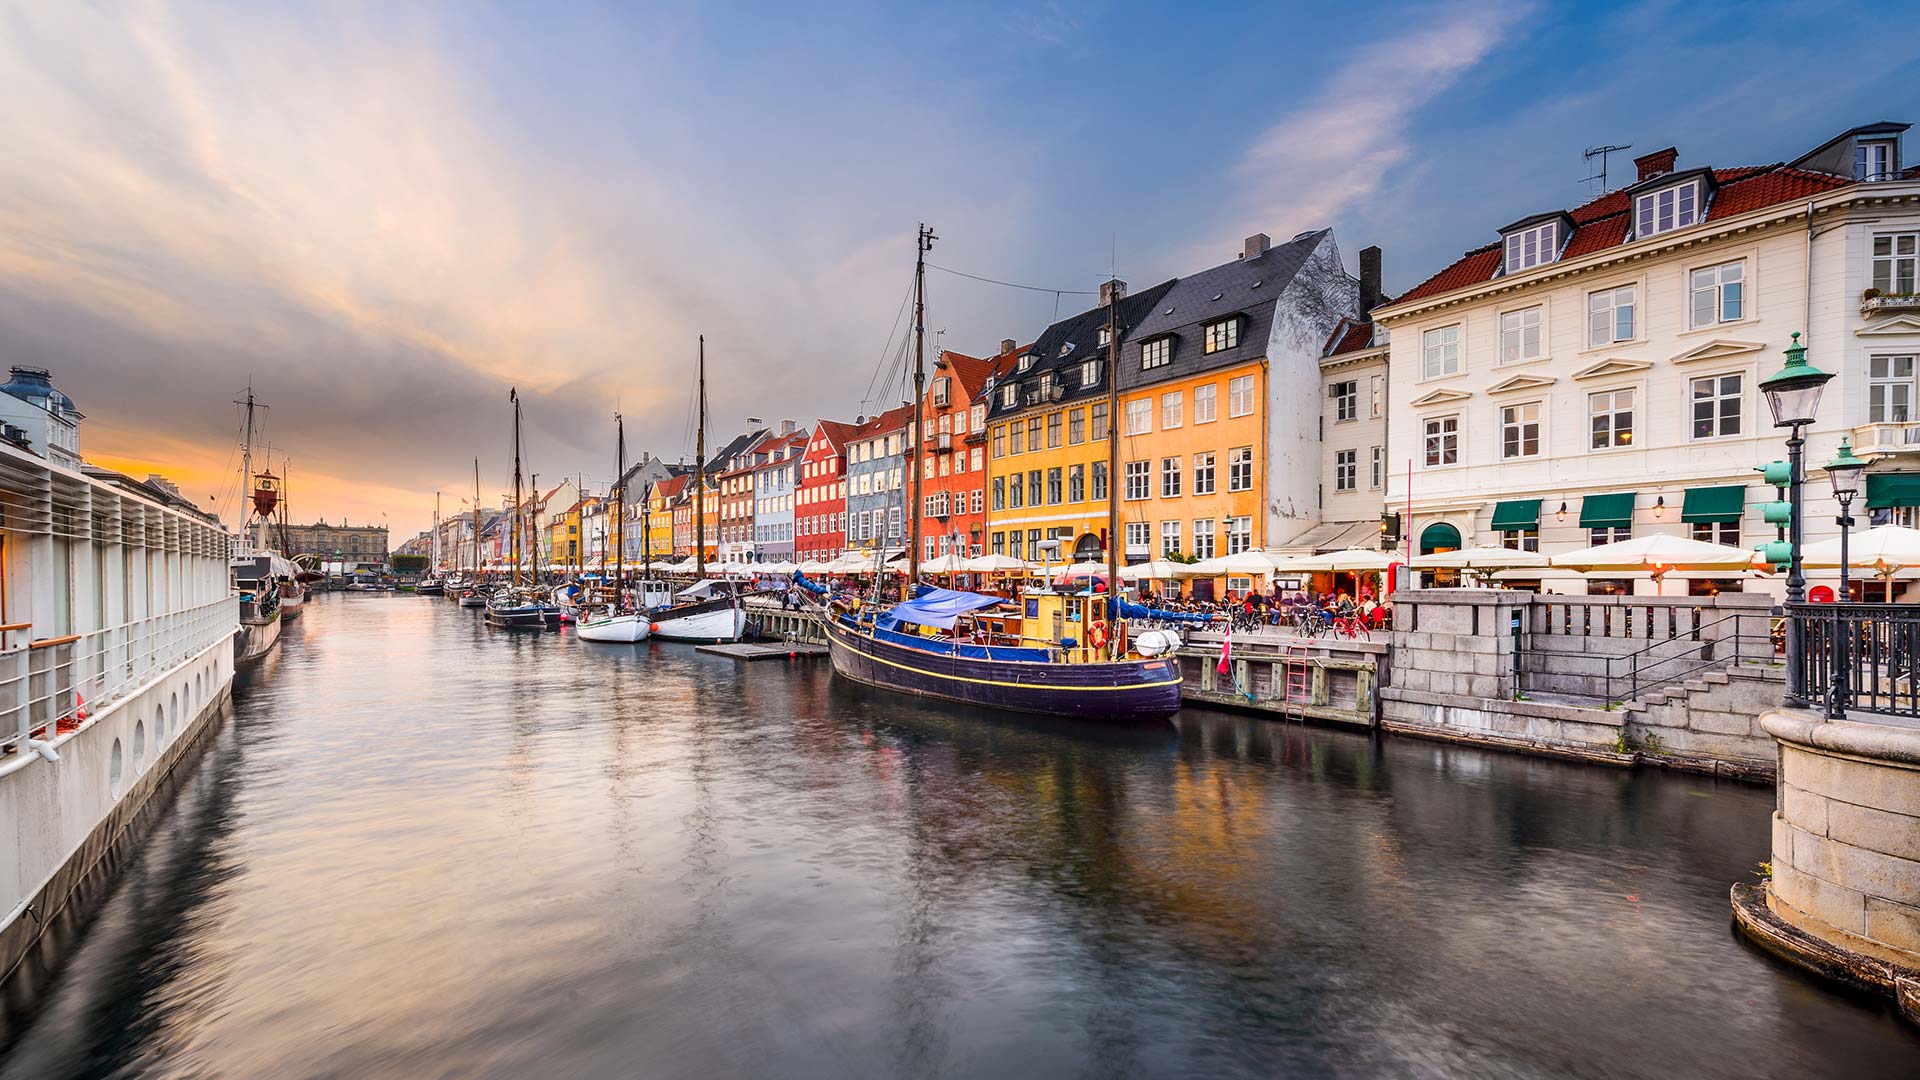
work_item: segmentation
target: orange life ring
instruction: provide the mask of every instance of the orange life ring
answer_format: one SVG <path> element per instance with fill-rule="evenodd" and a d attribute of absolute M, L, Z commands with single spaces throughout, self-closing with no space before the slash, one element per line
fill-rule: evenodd
<path fill-rule="evenodd" d="M 1106 622 L 1102 619 L 1095 619 L 1090 625 L 1088 638 L 1090 646 L 1096 649 L 1102 648 L 1106 645 L 1108 633 Z"/>

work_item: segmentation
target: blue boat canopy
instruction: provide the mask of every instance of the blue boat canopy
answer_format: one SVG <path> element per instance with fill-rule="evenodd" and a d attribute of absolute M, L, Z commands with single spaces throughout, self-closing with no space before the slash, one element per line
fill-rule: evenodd
<path fill-rule="evenodd" d="M 892 620 L 950 630 L 958 616 L 1004 603 L 1003 598 L 969 592 L 935 588 L 926 590 L 916 597 L 895 606 L 887 614 Z"/>

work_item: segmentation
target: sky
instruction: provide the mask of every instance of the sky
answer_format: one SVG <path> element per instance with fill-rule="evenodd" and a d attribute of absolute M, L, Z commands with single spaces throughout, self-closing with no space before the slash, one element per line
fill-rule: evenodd
<path fill-rule="evenodd" d="M 1332 227 L 1348 266 L 1369 243 L 1383 247 L 1389 295 L 1419 282 L 1511 220 L 1597 195 L 1582 149 L 1602 143 L 1679 147 L 1681 165 L 1786 161 L 1860 122 L 1920 120 L 1920 20 L 1891 18 L 1885 4 L 1145 4 L 1042 2 L 968 5 L 105 3 L 0 2 L 0 345 L 7 363 L 47 367 L 85 413 L 82 454 L 104 466 L 169 475 L 193 498 L 235 513 L 241 397 L 249 384 L 265 404 L 260 436 L 289 470 L 293 516 L 390 524 L 396 543 L 472 498 L 474 458 L 489 506 L 510 483 L 510 387 L 525 402 L 529 472 L 605 483 L 614 471 L 614 412 L 623 414 L 630 451 L 690 458 L 695 357 L 705 334 L 713 443 L 758 419 L 845 419 L 899 402 L 902 323 L 920 221 L 937 230 L 928 281 L 928 344 L 981 355 L 1082 308 L 1110 271 L 1139 287 L 1231 260 L 1247 235 Z"/>

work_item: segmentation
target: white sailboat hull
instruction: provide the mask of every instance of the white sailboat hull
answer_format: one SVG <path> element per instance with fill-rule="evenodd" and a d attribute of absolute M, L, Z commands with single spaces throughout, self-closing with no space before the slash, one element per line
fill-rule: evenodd
<path fill-rule="evenodd" d="M 576 623 L 577 634 L 582 640 L 615 643 L 636 643 L 646 640 L 650 633 L 651 619 L 645 615 L 624 614 L 595 619 L 581 618 Z"/>
<path fill-rule="evenodd" d="M 727 642 L 739 640 L 745 632 L 746 613 L 743 607 L 736 603 L 731 605 L 695 605 L 703 609 L 676 615 L 671 609 L 653 612 L 652 618 L 657 628 L 653 632 L 654 637 L 664 640 L 699 642 Z"/>

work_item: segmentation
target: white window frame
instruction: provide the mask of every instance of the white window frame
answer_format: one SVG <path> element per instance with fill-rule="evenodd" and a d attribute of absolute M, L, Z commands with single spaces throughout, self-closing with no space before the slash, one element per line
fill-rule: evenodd
<path fill-rule="evenodd" d="M 1698 223 L 1702 216 L 1701 196 L 1698 180 L 1673 185 L 1637 195 L 1635 199 L 1635 239 L 1642 239 Z"/>
<path fill-rule="evenodd" d="M 1203 331 L 1204 337 L 1203 354 L 1207 355 L 1236 348 L 1239 344 L 1240 330 L 1240 319 L 1237 315 L 1207 323 Z"/>
<path fill-rule="evenodd" d="M 1250 374 L 1231 378 L 1229 382 L 1229 418 L 1235 418 L 1250 415 L 1255 411 L 1255 397 L 1254 376 Z"/>
<path fill-rule="evenodd" d="M 1588 435 L 1588 447 L 1589 451 L 1633 449 L 1637 422 L 1638 387 L 1621 387 L 1591 392 L 1587 395 Z M 1595 427 L 1595 421 L 1604 416 L 1607 421 L 1603 433 Z M 1623 394 L 1628 396 L 1623 406 L 1619 397 Z M 1595 438 L 1603 438 L 1602 445 L 1595 445 Z M 1625 416 L 1624 427 L 1620 422 Z M 1625 439 L 1620 438 L 1624 431 Z"/>
<path fill-rule="evenodd" d="M 1098 380 L 1098 360 L 1089 359 L 1081 364 L 1081 384 L 1083 388 L 1094 386 Z"/>
<path fill-rule="evenodd" d="M 1216 485 L 1216 455 L 1214 451 L 1198 452 L 1193 455 L 1192 470 L 1192 494 L 1198 496 L 1214 494 Z"/>
<path fill-rule="evenodd" d="M 1161 423 L 1161 430 L 1179 429 L 1184 423 L 1184 393 L 1179 390 L 1162 394 L 1160 401 Z"/>
<path fill-rule="evenodd" d="M 1328 389 L 1328 395 L 1334 402 L 1334 419 L 1336 423 L 1354 421 L 1358 419 L 1358 380 L 1349 379 L 1331 383 Z"/>
<path fill-rule="evenodd" d="M 1334 469 L 1335 489 L 1337 493 L 1349 493 L 1357 490 L 1358 463 L 1358 449 L 1336 450 L 1334 457 Z"/>
<path fill-rule="evenodd" d="M 1228 492 L 1234 492 L 1253 490 L 1253 456 L 1251 447 L 1237 447 L 1229 450 L 1228 476 Z"/>
<path fill-rule="evenodd" d="M 1179 456 L 1162 457 L 1160 470 L 1161 482 L 1160 498 L 1176 498 L 1181 496 L 1183 487 L 1183 459 Z"/>
<path fill-rule="evenodd" d="M 1252 548 L 1251 516 L 1237 516 L 1226 519 L 1227 545 L 1227 555 L 1239 554 Z"/>
<path fill-rule="evenodd" d="M 1540 457 L 1545 443 L 1544 421 L 1546 408 L 1544 401 L 1536 400 L 1500 405 L 1500 414 L 1498 455 L 1501 461 L 1525 460 Z M 1531 440 L 1533 447 L 1531 452 L 1527 452 L 1528 428 L 1532 429 Z"/>
<path fill-rule="evenodd" d="M 1503 312 L 1499 315 L 1500 347 L 1497 362 L 1502 365 L 1532 362 L 1545 358 L 1545 304 L 1538 304 Z"/>
<path fill-rule="evenodd" d="M 1744 321 L 1750 316 L 1749 293 L 1744 258 L 1728 262 L 1690 269 L 1688 273 L 1688 308 L 1690 329 L 1701 329 Z M 1711 296 L 1712 318 L 1700 319 L 1700 300 L 1701 296 Z M 1731 318 L 1726 313 L 1730 294 L 1735 308 Z"/>
<path fill-rule="evenodd" d="M 1445 326 L 1431 328 L 1423 332 L 1422 380 L 1447 377 L 1459 374 L 1463 370 L 1462 355 L 1462 323 L 1453 323 Z"/>
<path fill-rule="evenodd" d="M 1193 387 L 1194 399 L 1193 422 L 1199 424 L 1215 422 L 1217 415 L 1217 383 L 1207 383 Z"/>
<path fill-rule="evenodd" d="M 1690 442 L 1742 437 L 1747 434 L 1745 391 L 1748 385 L 1744 370 L 1692 377 L 1688 381 L 1688 429 Z M 1706 434 L 1699 433 L 1700 406 L 1711 402 L 1709 421 L 1712 429 Z M 1722 405 L 1730 399 L 1734 401 L 1734 410 L 1729 414 Z M 1728 380 L 1733 380 L 1733 389 L 1730 395 L 1727 389 Z M 1732 422 L 1732 430 L 1725 430 L 1729 418 Z M 1703 387 L 1710 392 L 1704 396 L 1700 393 Z"/>
<path fill-rule="evenodd" d="M 1450 467 L 1459 464 L 1461 413 L 1447 413 L 1424 417 L 1422 421 L 1422 459 L 1426 468 Z"/>
<path fill-rule="evenodd" d="M 1188 553 L 1197 559 L 1207 559 L 1215 557 L 1216 551 L 1215 518 L 1202 518 L 1193 520 L 1193 551 Z"/>
<path fill-rule="evenodd" d="M 1510 274 L 1556 261 L 1559 251 L 1558 220 L 1550 220 L 1507 235 L 1505 239 L 1505 272 Z"/>
<path fill-rule="evenodd" d="M 1162 337 L 1144 342 L 1140 345 L 1141 369 L 1148 370 L 1165 366 L 1171 363 L 1171 349 L 1172 339 L 1168 337 Z"/>
<path fill-rule="evenodd" d="M 1873 353 L 1868 356 L 1867 422 L 1872 423 L 1896 423 L 1911 422 L 1916 419 L 1916 374 L 1920 372 L 1920 356 L 1910 353 Z M 1895 374 L 1904 361 L 1905 375 Z"/>
<path fill-rule="evenodd" d="M 1729 522 L 1689 522 L 1688 536 L 1693 539 L 1736 547 L 1743 546 L 1741 538 L 1743 521 L 1737 520 Z"/>
<path fill-rule="evenodd" d="M 1886 295 L 1910 295 L 1920 291 L 1920 231 L 1875 233 L 1870 246 L 1871 258 L 1869 281 L 1871 286 Z"/>
<path fill-rule="evenodd" d="M 1894 179 L 1893 163 L 1895 143 L 1889 140 L 1862 140 L 1855 143 L 1854 168 L 1854 178 L 1858 181 L 1870 182 Z"/>
<path fill-rule="evenodd" d="M 1370 490 L 1378 490 L 1382 488 L 1384 480 L 1385 450 L 1384 446 L 1372 446 L 1370 452 Z"/>
<path fill-rule="evenodd" d="M 1123 467 L 1123 501 L 1140 501 L 1151 498 L 1151 462 L 1143 460 L 1124 462 Z"/>
<path fill-rule="evenodd" d="M 1161 525 L 1161 545 L 1160 552 L 1163 556 L 1181 552 L 1182 536 L 1182 520 L 1162 520 Z"/>
<path fill-rule="evenodd" d="M 1130 553 L 1135 552 L 1148 553 L 1152 551 L 1152 537 L 1150 523 L 1143 521 L 1129 521 L 1124 523 L 1126 550 Z"/>
<path fill-rule="evenodd" d="M 1639 324 L 1638 299 L 1638 282 L 1591 291 L 1587 295 L 1586 318 L 1586 340 L 1588 348 L 1600 348 L 1637 339 Z M 1623 337 L 1620 333 L 1620 319 L 1623 311 L 1627 322 L 1627 332 Z M 1604 319 L 1604 333 L 1597 332 L 1596 315 Z"/>
<path fill-rule="evenodd" d="M 1135 436 L 1152 434 L 1152 416 L 1153 402 L 1151 398 L 1141 398 L 1125 402 L 1123 407 L 1124 435 Z"/>

